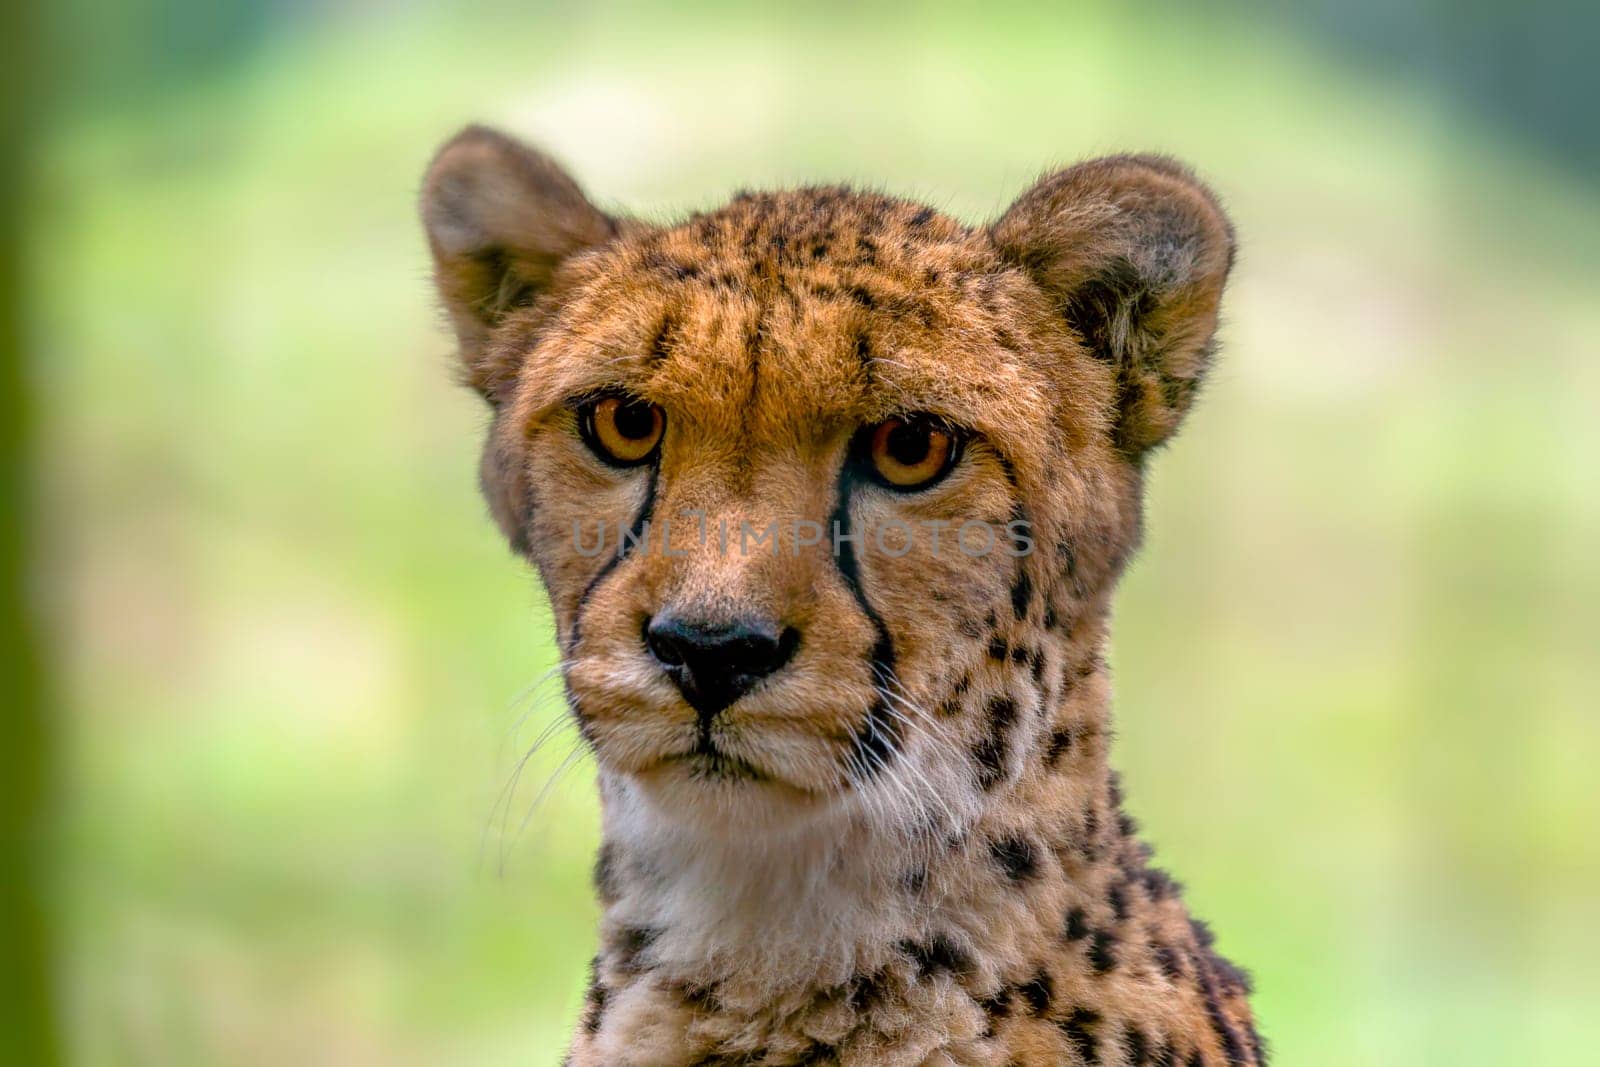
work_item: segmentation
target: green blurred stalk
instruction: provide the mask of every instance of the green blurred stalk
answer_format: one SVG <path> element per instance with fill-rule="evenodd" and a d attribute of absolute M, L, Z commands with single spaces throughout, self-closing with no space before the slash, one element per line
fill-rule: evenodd
<path fill-rule="evenodd" d="M 46 1067 L 59 1062 L 50 960 L 51 938 L 46 892 L 52 760 L 47 714 L 48 692 L 36 587 L 36 534 L 32 466 L 32 411 L 23 322 L 26 288 L 22 232 L 25 193 L 29 172 L 26 138 L 40 109 L 35 49 L 39 42 L 31 4 L 9 4 L 0 15 L 0 40 L 8 41 L 6 62 L 0 65 L 0 497 L 8 513 L 0 528 L 0 868 L 6 872 L 0 879 L 0 1063 Z"/>

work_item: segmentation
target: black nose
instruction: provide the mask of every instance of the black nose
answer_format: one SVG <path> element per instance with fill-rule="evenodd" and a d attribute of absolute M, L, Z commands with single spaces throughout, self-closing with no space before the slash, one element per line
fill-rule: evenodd
<path fill-rule="evenodd" d="M 687 702 L 706 720 L 731 704 L 763 678 L 777 671 L 792 657 L 800 637 L 796 630 L 749 620 L 708 622 L 682 618 L 668 614 L 655 617 L 646 624 L 644 638 L 648 649 L 679 688 Z"/>

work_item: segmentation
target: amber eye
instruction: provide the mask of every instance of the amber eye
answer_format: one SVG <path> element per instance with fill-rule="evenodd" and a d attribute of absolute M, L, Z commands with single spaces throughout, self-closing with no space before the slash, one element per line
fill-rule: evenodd
<path fill-rule="evenodd" d="M 874 475 L 884 484 L 899 490 L 919 489 L 931 484 L 949 471 L 958 457 L 959 439 L 955 431 L 929 415 L 888 419 L 872 429 L 868 442 L 868 455 Z"/>
<path fill-rule="evenodd" d="M 664 428 L 664 414 L 658 406 L 643 401 L 625 397 L 609 396 L 595 401 L 580 410 L 580 432 L 589 446 L 603 459 L 618 466 L 634 466 L 649 459 L 660 441 Z"/>

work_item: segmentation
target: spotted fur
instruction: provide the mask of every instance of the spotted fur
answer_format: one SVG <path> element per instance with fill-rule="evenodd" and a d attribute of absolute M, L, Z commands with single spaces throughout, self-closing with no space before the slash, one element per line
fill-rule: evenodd
<path fill-rule="evenodd" d="M 598 759 L 604 830 L 595 883 L 605 910 L 585 1007 L 568 1055 L 574 1065 L 1263 1064 L 1244 973 L 1225 961 L 1138 839 L 1107 761 L 1109 689 L 1104 657 L 1110 594 L 1139 537 L 1144 462 L 1175 430 L 1206 372 L 1233 235 L 1213 196 L 1181 166 L 1160 156 L 1118 156 L 1048 174 L 990 226 L 967 226 L 924 205 L 837 186 L 738 195 L 724 207 L 658 226 L 600 212 L 547 157 L 493 132 L 472 127 L 444 147 L 429 170 L 421 200 L 441 294 L 459 341 L 464 375 L 493 415 L 481 468 L 484 495 L 511 544 L 537 566 L 554 608 L 571 712 Z M 640 632 L 657 612 L 689 606 L 703 612 L 761 612 L 800 633 L 792 660 L 704 726 L 644 650 Z M 932 412 L 971 435 L 957 467 L 933 488 L 899 495 L 860 478 L 850 451 L 862 427 L 908 412 Z M 575 404 L 618 389 L 662 408 L 667 432 L 651 463 L 621 471 L 597 462 L 575 433 Z M 860 536 L 833 549 L 787 530 L 755 551 L 722 550 L 717 531 L 799 518 Z M 953 531 L 974 520 L 1007 532 L 1009 551 L 951 552 Z M 601 555 L 574 551 L 574 524 L 602 520 L 618 532 Z M 892 553 L 871 535 L 895 519 L 914 524 L 908 550 Z"/>

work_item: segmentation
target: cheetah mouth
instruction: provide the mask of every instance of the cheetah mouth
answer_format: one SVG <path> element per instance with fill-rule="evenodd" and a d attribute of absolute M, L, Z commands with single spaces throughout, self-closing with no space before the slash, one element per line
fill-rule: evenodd
<path fill-rule="evenodd" d="M 713 790 L 721 787 L 749 788 L 748 796 L 752 799 L 758 794 L 786 797 L 790 803 L 798 802 L 807 806 L 824 797 L 825 792 L 791 780 L 732 753 L 714 741 L 703 739 L 690 750 L 663 756 L 635 775 L 646 782 L 652 779 L 665 786 L 675 779 L 693 789 L 703 788 Z"/>
<path fill-rule="evenodd" d="M 686 768 L 692 778 L 709 782 L 736 782 L 769 783 L 773 781 L 770 775 L 753 764 L 726 751 L 708 737 L 701 737 L 692 750 L 666 757 L 661 763 Z"/>

